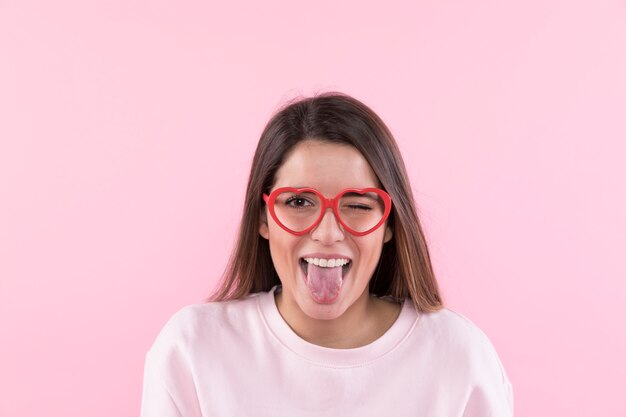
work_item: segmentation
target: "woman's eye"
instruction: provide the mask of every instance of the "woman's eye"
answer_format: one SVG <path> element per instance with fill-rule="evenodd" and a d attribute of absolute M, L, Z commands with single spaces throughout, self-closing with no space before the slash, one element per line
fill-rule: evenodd
<path fill-rule="evenodd" d="M 286 205 L 293 207 L 299 208 L 300 207 L 305 207 L 312 204 L 309 201 L 303 198 L 299 197 L 295 197 L 291 198 L 286 201 Z"/>
<path fill-rule="evenodd" d="M 364 205 L 353 204 L 348 206 L 351 209 L 361 211 L 368 211 L 372 210 L 372 208 L 368 206 Z"/>

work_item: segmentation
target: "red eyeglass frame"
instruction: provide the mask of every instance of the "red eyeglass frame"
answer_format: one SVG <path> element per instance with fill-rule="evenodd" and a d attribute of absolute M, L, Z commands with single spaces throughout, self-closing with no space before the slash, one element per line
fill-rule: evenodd
<path fill-rule="evenodd" d="M 271 216 L 278 225 L 289 233 L 299 236 L 306 234 L 313 229 L 320 223 L 328 208 L 332 208 L 335 217 L 344 228 L 350 233 L 356 236 L 361 236 L 366 235 L 372 232 L 382 225 L 386 220 L 391 212 L 392 204 L 391 198 L 384 190 L 377 188 L 366 188 L 362 189 L 352 188 L 345 189 L 341 191 L 333 198 L 327 198 L 317 190 L 312 188 L 304 188 L 283 187 L 273 190 L 268 196 L 265 192 L 263 198 L 269 209 Z M 319 197 L 322 205 L 319 217 L 315 220 L 311 226 L 300 232 L 293 231 L 280 222 L 274 210 L 275 201 L 278 195 L 286 191 L 294 192 L 296 193 L 311 192 Z M 362 195 L 369 192 L 374 192 L 382 198 L 385 204 L 385 210 L 381 219 L 377 224 L 368 230 L 363 232 L 357 232 L 346 225 L 342 220 L 338 210 L 338 203 L 341 197 L 347 193 L 356 193 Z"/>

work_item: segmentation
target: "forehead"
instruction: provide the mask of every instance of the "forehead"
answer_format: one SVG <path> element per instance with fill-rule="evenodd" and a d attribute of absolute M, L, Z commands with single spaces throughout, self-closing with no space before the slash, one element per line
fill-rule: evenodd
<path fill-rule="evenodd" d="M 274 188 L 287 186 L 296 187 L 313 187 L 324 193 L 335 193 L 345 188 L 355 188 L 380 187 L 379 181 L 364 156 L 355 148 L 349 145 L 332 143 L 319 140 L 306 140 L 297 144 L 285 157 L 283 163 L 276 173 Z"/>

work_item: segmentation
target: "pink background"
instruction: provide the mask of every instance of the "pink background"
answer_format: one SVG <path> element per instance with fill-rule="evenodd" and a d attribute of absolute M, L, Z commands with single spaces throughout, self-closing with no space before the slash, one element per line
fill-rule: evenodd
<path fill-rule="evenodd" d="M 241 211 L 244 189 L 254 148 L 263 125 L 281 102 L 298 94 L 337 89 L 358 97 L 380 114 L 395 134 L 407 163 L 439 277 L 449 307 L 468 316 L 490 336 L 514 385 L 516 416 L 626 416 L 626 221 L 625 173 L 626 141 L 626 6 L 624 1 L 436 1 L 367 3 L 361 0 L 300 2 L 289 1 L 212 3 L 195 1 L 53 1 L 0 0 L 0 416 L 101 417 L 138 415 L 144 355 L 166 320 L 182 306 L 201 301 L 215 285 L 230 252 Z"/>

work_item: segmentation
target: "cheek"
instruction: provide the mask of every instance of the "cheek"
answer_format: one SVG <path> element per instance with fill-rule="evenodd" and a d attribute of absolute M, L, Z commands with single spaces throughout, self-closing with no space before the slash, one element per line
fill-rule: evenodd
<path fill-rule="evenodd" d="M 273 227 L 270 226 L 269 241 L 270 251 L 274 267 L 282 280 L 284 274 L 291 273 L 291 270 L 297 265 L 296 256 L 297 255 L 298 239 L 289 235 L 277 226 Z"/>
<path fill-rule="evenodd" d="M 368 240 L 367 242 L 362 242 L 360 249 L 361 262 L 364 269 L 371 270 L 372 273 L 378 262 L 382 251 L 382 242 L 383 234 L 375 237 L 373 236 L 371 237 L 375 239 Z"/>

